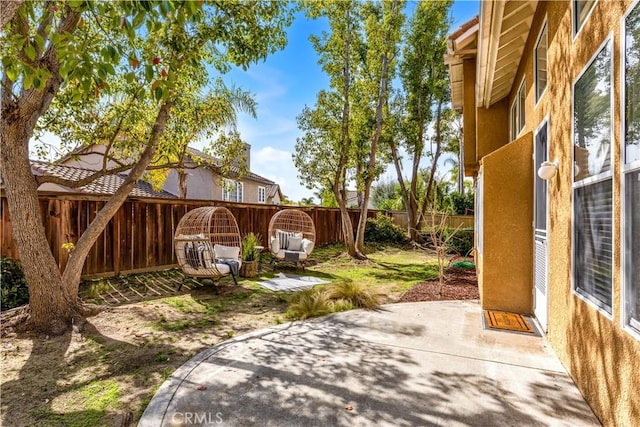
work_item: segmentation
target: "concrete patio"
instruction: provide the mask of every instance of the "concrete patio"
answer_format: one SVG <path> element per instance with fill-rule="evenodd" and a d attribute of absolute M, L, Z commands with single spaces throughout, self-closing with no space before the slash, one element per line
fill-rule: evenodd
<path fill-rule="evenodd" d="M 415 426 L 426 425 L 525 426 L 542 425 L 565 426 L 591 426 L 600 424 L 543 337 L 483 329 L 479 303 L 470 301 L 448 301 L 388 305 L 377 311 L 350 311 L 308 321 L 291 323 L 241 336 L 202 352 L 177 370 L 161 387 L 148 406 L 139 423 L 143 427 L 200 425 L 257 426 Z"/>

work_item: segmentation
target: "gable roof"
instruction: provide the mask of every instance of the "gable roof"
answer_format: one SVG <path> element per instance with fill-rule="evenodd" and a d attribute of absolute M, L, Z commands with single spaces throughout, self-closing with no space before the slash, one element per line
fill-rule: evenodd
<path fill-rule="evenodd" d="M 192 147 L 188 147 L 187 151 L 190 156 L 199 158 L 204 161 L 207 165 L 213 167 L 218 173 L 220 169 L 220 159 L 207 154 L 202 151 Z M 243 175 L 243 178 L 248 178 L 253 180 L 259 182 L 272 185 L 278 185 L 273 181 L 249 171 Z M 233 173 L 238 174 L 240 173 L 240 169 L 234 165 L 231 169 Z"/>
<path fill-rule="evenodd" d="M 92 175 L 96 171 L 68 166 L 50 164 L 45 162 L 32 160 L 32 170 L 35 175 L 52 176 L 70 180 L 78 180 Z M 69 191 L 91 194 L 113 194 L 124 182 L 127 177 L 126 173 L 101 176 L 89 184 L 76 188 L 69 188 Z M 130 194 L 131 196 L 155 198 L 177 198 L 177 196 L 164 190 L 155 191 L 149 183 L 141 180 L 136 182 L 136 186 Z"/>

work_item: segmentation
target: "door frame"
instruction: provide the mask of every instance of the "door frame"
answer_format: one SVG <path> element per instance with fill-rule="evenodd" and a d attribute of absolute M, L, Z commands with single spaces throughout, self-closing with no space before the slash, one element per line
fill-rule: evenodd
<path fill-rule="evenodd" d="M 543 244 L 546 246 L 545 255 L 545 271 L 546 275 L 545 280 L 545 317 L 544 322 L 537 317 L 536 310 L 536 247 L 537 243 L 536 238 L 536 212 L 537 208 L 536 193 L 536 182 L 537 176 L 536 153 L 537 143 L 536 139 L 541 130 L 546 126 L 546 160 L 549 161 L 550 147 L 550 125 L 549 114 L 547 114 L 540 122 L 534 131 L 533 138 L 533 161 L 534 169 L 533 192 L 534 196 L 532 229 L 533 237 L 533 257 L 532 261 L 533 267 L 533 284 L 532 288 L 533 304 L 533 313 L 545 334 L 548 328 L 549 312 L 549 253 L 548 249 L 549 233 L 550 208 L 549 201 L 549 185 L 547 181 L 546 195 L 546 203 L 545 235 Z"/>

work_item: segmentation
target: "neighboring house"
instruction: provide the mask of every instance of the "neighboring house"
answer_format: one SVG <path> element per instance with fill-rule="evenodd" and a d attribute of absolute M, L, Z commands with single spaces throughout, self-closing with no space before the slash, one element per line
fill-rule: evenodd
<path fill-rule="evenodd" d="M 636 1 L 561 1 L 480 1 L 480 17 L 472 20 L 450 35 L 448 56 L 453 106 L 464 114 L 464 171 L 476 181 L 476 250 L 482 308 L 534 314 L 552 346 L 600 420 L 606 425 L 637 425 L 640 420 L 640 129 L 640 4 Z M 538 169 L 548 180 L 539 178 Z"/>
<path fill-rule="evenodd" d="M 59 184 L 49 183 L 45 183 L 39 186 L 38 191 L 85 193 L 97 195 L 111 195 L 123 184 L 126 178 L 126 174 L 114 174 L 100 177 L 89 184 L 76 188 L 67 187 Z M 31 160 L 33 175 L 40 176 L 55 176 L 63 179 L 72 180 L 77 180 L 85 178 L 93 174 L 95 171 L 76 167 L 60 165 L 54 165 L 44 162 Z M 158 198 L 169 198 L 174 199 L 178 196 L 163 190 L 155 191 L 149 183 L 139 180 L 131 193 L 131 196 L 139 197 Z"/>
<path fill-rule="evenodd" d="M 346 208 L 353 208 L 358 209 L 360 206 L 360 199 L 359 194 L 357 190 L 347 190 L 346 195 Z M 376 209 L 375 205 L 370 196 L 368 203 L 368 209 Z"/>
<path fill-rule="evenodd" d="M 190 199 L 217 200 L 250 203 L 281 204 L 282 194 L 279 185 L 272 181 L 249 171 L 240 179 L 232 179 L 222 178 L 220 171 L 219 160 L 196 149 L 189 147 L 184 163 L 184 172 L 174 169 L 170 169 L 162 190 L 178 197 Z M 105 146 L 98 144 L 94 144 L 83 148 L 61 159 L 60 164 L 67 166 L 72 166 L 89 170 L 99 170 L 103 168 Z M 248 170 L 250 167 L 250 145 L 246 144 L 245 154 Z M 113 162 L 107 162 L 107 168 L 113 168 L 117 164 Z M 237 176 L 239 169 L 235 166 L 232 170 L 232 174 Z"/>

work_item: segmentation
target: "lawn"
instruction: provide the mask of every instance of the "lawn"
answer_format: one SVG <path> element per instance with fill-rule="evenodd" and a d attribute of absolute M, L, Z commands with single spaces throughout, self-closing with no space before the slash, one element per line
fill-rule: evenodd
<path fill-rule="evenodd" d="M 164 272 L 135 275 L 85 282 L 81 287 L 81 296 L 86 300 L 104 305 L 106 309 L 96 316 L 89 318 L 80 333 L 75 331 L 59 337 L 35 337 L 6 331 L 1 343 L 2 371 L 1 425 L 57 426 L 135 425 L 156 390 L 173 371 L 200 351 L 238 335 L 288 321 L 290 304 L 296 297 L 291 293 L 269 291 L 256 284 L 259 278 L 240 280 L 237 287 L 226 278 L 217 294 L 211 284 L 187 283 L 178 293 L 176 285 L 182 278 L 178 269 Z M 435 258 L 421 250 L 391 247 L 369 248 L 367 261 L 355 261 L 343 254 L 344 247 L 339 244 L 316 249 L 305 274 L 320 277 L 331 282 L 327 287 L 357 283 L 378 296 L 382 303 L 396 302 L 412 285 L 437 277 Z M 268 264 L 262 278 L 272 277 L 275 273 Z"/>

